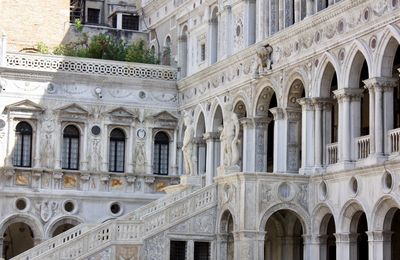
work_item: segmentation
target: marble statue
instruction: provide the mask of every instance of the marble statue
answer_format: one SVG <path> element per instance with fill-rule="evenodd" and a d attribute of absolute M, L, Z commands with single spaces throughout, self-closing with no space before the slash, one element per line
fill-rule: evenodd
<path fill-rule="evenodd" d="M 233 112 L 233 108 L 232 104 L 226 104 L 224 107 L 224 122 L 223 127 L 220 138 L 223 146 L 224 162 L 224 166 L 233 166 L 238 165 L 239 158 L 238 141 L 240 129 L 239 122 L 237 115 Z"/>
<path fill-rule="evenodd" d="M 256 67 L 254 72 L 255 74 L 259 74 L 271 69 L 272 62 L 272 58 L 271 55 L 273 50 L 271 46 L 268 44 L 264 46 L 262 46 L 257 48 L 256 53 L 258 60 L 257 64 L 256 62 Z"/>
<path fill-rule="evenodd" d="M 184 123 L 186 127 L 185 133 L 184 133 L 182 149 L 183 153 L 184 162 L 185 174 L 188 175 L 194 175 L 194 165 L 192 157 L 193 155 L 193 149 L 194 133 L 194 129 L 190 115 L 186 114 L 184 118 Z"/>

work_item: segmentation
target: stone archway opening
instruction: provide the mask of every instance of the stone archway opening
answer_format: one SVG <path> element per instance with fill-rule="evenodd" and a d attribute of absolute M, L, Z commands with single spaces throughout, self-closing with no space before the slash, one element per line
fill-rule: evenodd
<path fill-rule="evenodd" d="M 391 260 L 400 259 L 400 209 L 396 207 L 392 207 L 392 208 L 388 210 L 384 218 L 382 235 L 383 243 L 383 260 Z"/>
<path fill-rule="evenodd" d="M 265 227 L 266 234 L 264 244 L 264 260 L 303 260 L 304 243 L 303 240 L 304 231 L 302 223 L 297 214 L 290 210 L 279 210 L 272 215 L 268 220 Z"/>
<path fill-rule="evenodd" d="M 366 215 L 363 211 L 358 211 L 353 215 L 350 226 L 349 243 L 350 241 L 350 260 L 355 260 L 368 259 L 369 250 L 368 245 L 368 234 L 367 236 L 368 227 Z"/>
<path fill-rule="evenodd" d="M 221 220 L 220 229 L 220 234 L 221 244 L 220 253 L 218 259 L 225 260 L 234 260 L 235 258 L 235 254 L 234 250 L 235 246 L 234 235 L 234 223 L 232 215 L 230 211 L 226 210 L 222 216 Z"/>
<path fill-rule="evenodd" d="M 75 225 L 70 223 L 66 223 L 62 224 L 56 228 L 52 234 L 52 237 L 54 237 L 74 227 L 75 227 Z"/>
<path fill-rule="evenodd" d="M 32 230 L 30 226 L 25 223 L 21 222 L 17 222 L 9 225 L 6 229 L 3 235 L 3 250 L 2 257 L 7 260 L 20 254 L 27 250 L 28 250 L 34 246 L 34 235 Z"/>
<path fill-rule="evenodd" d="M 336 260 L 336 238 L 335 236 L 336 230 L 334 218 L 332 214 L 327 214 L 323 219 L 321 224 L 320 233 L 321 243 L 320 252 L 321 260 Z"/>

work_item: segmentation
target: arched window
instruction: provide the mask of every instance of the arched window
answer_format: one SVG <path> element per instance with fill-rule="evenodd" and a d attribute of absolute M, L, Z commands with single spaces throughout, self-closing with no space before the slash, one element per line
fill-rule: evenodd
<path fill-rule="evenodd" d="M 170 36 L 167 36 L 165 42 L 162 55 L 163 57 L 163 64 L 168 66 L 171 65 L 171 40 Z"/>
<path fill-rule="evenodd" d="M 156 134 L 154 142 L 154 155 L 153 168 L 154 174 L 166 175 L 168 174 L 169 162 L 168 164 L 169 158 L 169 138 L 167 134 L 163 132 L 160 132 Z"/>
<path fill-rule="evenodd" d="M 124 172 L 125 152 L 125 136 L 124 132 L 120 129 L 117 128 L 111 131 L 110 137 L 109 158 L 109 171 L 112 172 Z"/>
<path fill-rule="evenodd" d="M 79 131 L 76 126 L 70 125 L 64 129 L 63 134 L 63 149 L 62 164 L 62 168 L 65 169 L 77 170 L 79 167 L 79 155 L 80 135 Z"/>
<path fill-rule="evenodd" d="M 31 167 L 32 140 L 32 127 L 26 122 L 21 122 L 17 124 L 16 129 L 16 143 L 14 148 L 13 159 L 13 165 L 19 167 Z"/>

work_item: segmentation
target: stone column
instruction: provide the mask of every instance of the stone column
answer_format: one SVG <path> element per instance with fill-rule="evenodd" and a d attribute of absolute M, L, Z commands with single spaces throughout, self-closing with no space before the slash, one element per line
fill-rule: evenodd
<path fill-rule="evenodd" d="M 285 129 L 284 120 L 284 116 L 283 109 L 278 107 L 274 108 L 271 108 L 270 111 L 273 114 L 274 118 L 274 133 L 273 166 L 273 172 L 277 173 L 284 172 L 286 161 L 284 160 L 285 152 L 284 154 L 284 149 L 285 145 L 280 145 L 283 143 L 281 142 L 286 143 Z"/>
<path fill-rule="evenodd" d="M 137 156 L 134 153 L 134 140 L 136 135 L 135 134 L 135 129 L 132 125 L 129 129 L 129 134 L 126 146 L 125 148 L 127 156 L 126 165 L 126 170 L 124 170 L 128 173 L 133 173 L 134 171 L 134 159 L 133 161 L 134 156 Z"/>
<path fill-rule="evenodd" d="M 375 106 L 375 92 L 374 85 L 368 84 L 367 84 L 363 87 L 366 88 L 369 93 L 369 126 L 370 146 L 370 155 L 376 154 L 375 153 L 375 111 L 376 113 Z"/>
<path fill-rule="evenodd" d="M 313 259 L 326 260 L 326 253 L 327 249 L 326 247 L 327 235 L 303 235 L 304 245 L 305 248 L 304 253 L 304 259 Z M 307 246 L 310 249 L 306 250 Z M 307 250 L 307 255 L 306 253 Z"/>
<path fill-rule="evenodd" d="M 178 169 L 178 173 L 176 173 L 180 176 L 182 176 L 184 174 L 183 170 L 184 172 L 183 161 L 183 157 L 182 146 L 183 146 L 182 142 L 177 142 L 177 159 Z"/>
<path fill-rule="evenodd" d="M 305 0 L 307 1 L 306 4 L 306 17 L 308 17 L 312 15 L 313 15 L 314 11 L 314 0 Z"/>
<path fill-rule="evenodd" d="M 365 233 L 367 233 L 368 237 L 369 260 L 391 260 L 391 240 L 392 232 L 380 231 L 369 231 Z"/>
<path fill-rule="evenodd" d="M 41 128 L 41 122 L 40 124 L 38 120 L 37 123 L 34 133 L 35 140 L 34 141 L 32 137 L 32 144 L 31 144 L 35 149 L 35 151 L 33 155 L 32 153 L 32 158 L 34 158 L 33 165 L 34 168 L 40 168 L 41 164 L 41 154 L 40 154 L 42 146 L 38 144 L 42 143 L 41 142 L 41 131 L 38 130 L 43 128 Z M 33 152 L 33 149 L 32 150 Z"/>
<path fill-rule="evenodd" d="M 286 125 L 285 134 L 287 141 L 283 148 L 285 155 L 284 160 L 288 163 L 286 163 L 284 171 L 287 172 L 297 173 L 301 165 L 301 160 L 300 156 L 302 147 L 301 148 L 302 139 L 301 141 L 302 132 L 301 125 L 302 121 L 301 120 L 302 116 L 301 109 L 295 108 L 286 108 L 284 112 L 285 112 Z"/>
<path fill-rule="evenodd" d="M 349 163 L 354 159 L 355 155 L 355 146 L 354 138 L 359 136 L 360 129 L 360 125 L 357 119 L 359 118 L 360 114 L 360 98 L 364 89 L 343 88 L 333 92 L 338 101 L 339 105 L 339 131 L 340 131 L 338 143 L 339 143 L 339 164 L 345 165 Z"/>
<path fill-rule="evenodd" d="M 273 120 L 272 118 L 258 117 L 259 118 L 254 118 L 255 130 L 255 148 L 254 146 L 255 152 L 255 171 L 258 172 L 266 172 L 267 170 L 267 159 L 268 137 L 268 127 L 269 123 Z"/>
<path fill-rule="evenodd" d="M 170 149 L 171 163 L 171 175 L 176 176 L 178 175 L 177 157 L 177 141 L 178 137 L 177 130 L 174 131 L 174 136 L 173 141 L 172 139 L 170 143 L 171 151 Z"/>
<path fill-rule="evenodd" d="M 248 230 L 244 231 L 235 232 L 234 237 L 236 238 L 234 239 L 235 243 L 234 258 L 236 260 L 251 259 L 257 259 L 259 247 L 258 243 L 256 241 L 260 241 L 260 235 L 258 231 L 246 231 Z"/>
<path fill-rule="evenodd" d="M 226 11 L 225 18 L 227 22 L 226 24 L 227 28 L 226 33 L 226 38 L 227 39 L 223 40 L 226 44 L 226 55 L 229 56 L 233 53 L 233 45 L 234 41 L 233 32 L 235 31 L 233 17 L 232 13 L 232 9 L 231 5 L 226 5 L 225 8 Z"/>
<path fill-rule="evenodd" d="M 255 172 L 255 127 L 254 120 L 249 118 L 242 118 L 240 123 L 242 124 L 243 128 L 243 136 L 242 167 L 242 171 L 245 172 Z"/>
<path fill-rule="evenodd" d="M 61 121 L 60 121 L 58 116 L 56 116 L 55 121 L 56 122 L 55 127 L 54 136 L 55 134 L 55 142 L 54 149 L 55 157 L 54 161 L 55 169 L 57 170 L 61 169 L 61 144 L 63 141 L 61 137 L 62 136 L 61 129 Z"/>
<path fill-rule="evenodd" d="M 312 254 L 313 246 L 317 245 L 318 246 L 319 244 L 314 242 L 316 242 L 311 235 L 304 234 L 306 235 L 302 235 L 303 241 L 303 259 L 320 259 L 319 257 L 315 257 L 318 255 L 314 255 Z M 298 239 L 296 239 L 295 243 L 297 243 L 297 245 L 301 246 L 301 241 L 298 237 Z"/>
<path fill-rule="evenodd" d="M 246 35 L 245 43 L 246 41 L 246 46 L 248 46 L 256 42 L 256 32 L 258 28 L 257 29 L 256 22 L 257 24 L 256 17 L 257 19 L 256 12 L 256 1 L 254 0 L 245 0 L 245 19 L 244 23 Z"/>
<path fill-rule="evenodd" d="M 398 79 L 390 78 L 380 77 L 382 78 L 372 78 L 364 81 L 365 87 L 369 89 L 371 94 L 372 90 L 375 94 L 374 99 L 370 99 L 370 109 L 373 108 L 374 109 L 373 118 L 371 118 L 372 122 L 370 120 L 370 136 L 373 130 L 374 136 L 373 140 L 371 137 L 371 148 L 373 142 L 374 150 L 371 149 L 371 154 L 374 153 L 374 157 L 377 158 L 383 157 L 385 153 L 388 149 L 386 148 L 388 143 L 387 138 L 388 129 L 389 130 L 393 128 L 393 88 L 397 86 Z"/>
<path fill-rule="evenodd" d="M 194 258 L 194 242 L 193 240 L 189 240 L 188 242 L 187 240 L 186 253 L 186 259 L 189 260 L 193 260 Z"/>
<path fill-rule="evenodd" d="M 323 167 L 323 158 L 325 145 L 324 139 L 324 135 L 328 131 L 324 131 L 324 126 L 328 125 L 328 121 L 326 116 L 326 112 L 324 115 L 324 110 L 327 109 L 327 104 L 330 104 L 328 99 L 314 99 L 313 102 L 315 109 L 315 165 L 315 170 L 318 171 Z M 330 128 L 329 131 L 330 133 Z"/>
<path fill-rule="evenodd" d="M 206 157 L 206 185 L 209 185 L 213 183 L 213 179 L 216 175 L 215 161 L 216 157 L 215 150 L 215 144 L 216 140 L 218 137 L 218 133 L 212 132 L 208 132 L 204 134 L 203 133 L 203 137 L 206 142 L 206 150 L 207 148 Z"/>
<path fill-rule="evenodd" d="M 228 235 L 226 234 L 217 234 L 216 237 L 217 242 L 216 249 L 216 258 L 214 259 L 222 260 L 226 260 L 227 258 L 227 245 Z"/>
<path fill-rule="evenodd" d="M 356 259 L 357 253 L 357 240 L 358 234 L 342 233 L 337 233 L 335 234 L 334 234 L 336 238 L 336 259 L 341 260 L 347 260 Z"/>
<path fill-rule="evenodd" d="M 187 49 L 187 40 L 188 40 L 186 35 L 180 35 L 182 36 L 178 37 L 178 49 L 179 53 L 178 54 L 179 60 L 178 65 L 180 68 L 180 78 L 185 78 L 188 73 L 188 63 L 187 58 L 188 60 Z"/>
<path fill-rule="evenodd" d="M 88 125 L 85 124 L 83 127 L 82 140 L 82 148 L 80 148 L 82 153 L 80 157 L 80 170 L 85 171 L 89 170 L 88 169 Z"/>
<path fill-rule="evenodd" d="M 308 98 L 301 98 L 298 102 L 302 107 L 302 163 L 300 173 L 305 174 L 309 174 L 314 166 L 314 133 L 315 129 L 314 124 L 314 108 L 312 99 Z"/>
<path fill-rule="evenodd" d="M 218 61 L 218 40 L 214 37 L 215 33 L 214 34 L 215 30 L 218 30 L 218 20 L 215 18 L 211 18 L 208 22 L 208 36 L 209 34 L 208 41 L 208 49 L 207 47 L 209 54 L 209 65 L 211 65 Z M 218 32 L 215 34 L 218 35 Z M 217 46 L 216 47 L 216 48 L 213 47 Z"/>

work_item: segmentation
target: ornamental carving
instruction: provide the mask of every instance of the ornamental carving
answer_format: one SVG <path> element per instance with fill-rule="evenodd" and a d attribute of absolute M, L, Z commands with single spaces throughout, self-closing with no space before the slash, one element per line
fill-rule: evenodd
<path fill-rule="evenodd" d="M 41 218 L 44 222 L 47 222 L 53 215 L 58 205 L 57 203 L 58 202 L 45 200 L 41 202 L 36 204 L 35 206 L 39 213 Z"/>

